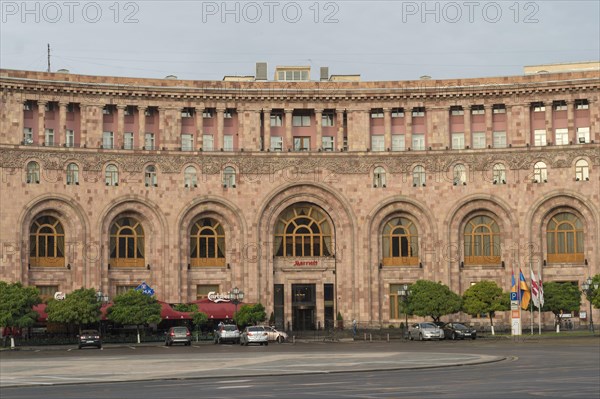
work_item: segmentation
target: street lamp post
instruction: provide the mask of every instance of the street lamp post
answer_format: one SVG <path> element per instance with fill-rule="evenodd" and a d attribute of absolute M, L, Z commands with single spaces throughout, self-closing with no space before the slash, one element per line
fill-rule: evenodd
<path fill-rule="evenodd" d="M 590 306 L 589 317 L 590 323 L 589 328 L 593 335 L 594 334 L 594 330 L 592 310 L 592 300 L 595 292 L 598 290 L 599 286 L 598 282 L 593 282 L 592 278 L 588 277 L 582 284 L 583 291 L 581 291 L 585 294 L 586 298 L 589 302 Z"/>
<path fill-rule="evenodd" d="M 401 298 L 403 302 L 404 306 L 405 320 L 405 328 L 404 333 L 405 337 L 407 337 L 408 327 L 408 300 L 411 293 L 409 289 L 409 285 L 408 284 L 404 284 L 398 292 L 398 294 Z"/>
<path fill-rule="evenodd" d="M 237 312 L 237 308 L 238 304 L 242 302 L 244 297 L 244 292 L 235 287 L 228 294 L 231 304 L 232 302 L 235 306 L 234 321 L 237 326 L 237 322 L 235 319 L 235 315 Z"/>
<path fill-rule="evenodd" d="M 99 303 L 101 303 L 101 306 L 109 302 L 109 297 L 106 293 L 105 295 L 100 289 L 96 293 L 96 298 Z M 102 316 L 99 321 L 99 332 L 102 337 L 102 331 Z"/>

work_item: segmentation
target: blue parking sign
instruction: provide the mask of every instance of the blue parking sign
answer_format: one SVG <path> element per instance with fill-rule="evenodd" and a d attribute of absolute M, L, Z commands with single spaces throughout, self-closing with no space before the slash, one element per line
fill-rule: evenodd
<path fill-rule="evenodd" d="M 517 296 L 517 292 L 511 292 L 510 295 L 510 300 L 512 301 L 516 301 L 518 300 Z"/>
<path fill-rule="evenodd" d="M 142 282 L 139 286 L 134 289 L 137 291 L 142 291 L 143 294 L 151 296 L 155 293 L 153 289 L 144 282 Z"/>

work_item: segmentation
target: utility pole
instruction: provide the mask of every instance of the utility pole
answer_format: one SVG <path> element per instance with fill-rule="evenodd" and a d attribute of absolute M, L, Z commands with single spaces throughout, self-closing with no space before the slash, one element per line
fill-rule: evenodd
<path fill-rule="evenodd" d="M 48 63 L 48 67 L 47 72 L 49 73 L 51 72 L 50 57 L 50 45 L 48 42 L 47 47 L 47 53 Z"/>

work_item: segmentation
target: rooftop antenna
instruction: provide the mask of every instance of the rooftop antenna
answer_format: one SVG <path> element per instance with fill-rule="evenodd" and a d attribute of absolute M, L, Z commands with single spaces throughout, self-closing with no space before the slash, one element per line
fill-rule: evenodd
<path fill-rule="evenodd" d="M 48 63 L 48 67 L 47 72 L 49 73 L 51 72 L 50 59 L 50 45 L 48 42 L 47 47 L 47 53 Z"/>

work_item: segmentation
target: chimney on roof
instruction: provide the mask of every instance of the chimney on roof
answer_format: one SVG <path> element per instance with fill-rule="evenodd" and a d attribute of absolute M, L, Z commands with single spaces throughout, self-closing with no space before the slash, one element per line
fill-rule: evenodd
<path fill-rule="evenodd" d="M 329 68 L 327 67 L 321 67 L 320 70 L 320 81 L 329 81 Z"/>
<path fill-rule="evenodd" d="M 265 62 L 257 62 L 256 65 L 256 80 L 259 81 L 266 81 L 267 79 L 267 63 Z"/>

